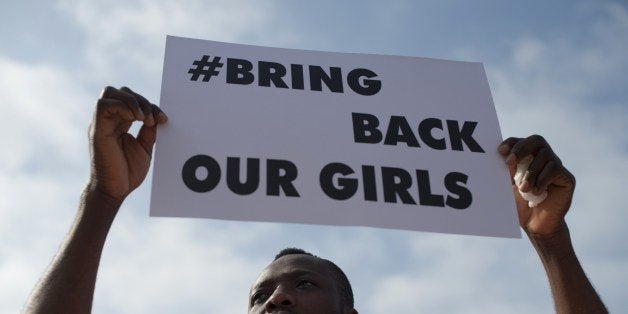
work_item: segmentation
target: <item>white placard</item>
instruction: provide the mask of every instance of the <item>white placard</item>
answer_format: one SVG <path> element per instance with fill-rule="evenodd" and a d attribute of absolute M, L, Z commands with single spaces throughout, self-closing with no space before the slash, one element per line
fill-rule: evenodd
<path fill-rule="evenodd" d="M 238 220 L 360 226 L 504 237 L 520 237 L 513 197 L 506 167 L 496 151 L 502 137 L 482 63 L 408 57 L 322 52 L 252 46 L 167 36 L 160 105 L 169 117 L 169 122 L 159 129 L 155 158 L 151 204 L 151 216 L 191 217 Z"/>

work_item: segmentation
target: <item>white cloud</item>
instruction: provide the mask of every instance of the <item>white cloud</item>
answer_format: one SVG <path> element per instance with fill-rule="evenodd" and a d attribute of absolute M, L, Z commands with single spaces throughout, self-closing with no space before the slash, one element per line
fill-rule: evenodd
<path fill-rule="evenodd" d="M 28 171 L 29 166 L 38 165 L 50 158 L 66 159 L 70 161 L 78 161 L 77 157 L 73 153 L 87 132 L 78 133 L 76 128 L 89 122 L 80 107 L 92 105 L 76 82 L 71 81 L 63 68 L 47 64 L 24 64 L 0 57 L 0 70 L 2 82 L 0 86 L 0 99 L 2 99 L 2 108 L 5 119 L 0 127 L 0 139 L 5 146 L 12 148 L 9 152 L 1 156 L 0 166 L 6 171 Z M 48 155 L 46 151 L 55 151 L 55 155 Z M 38 139 L 37 143 L 32 143 L 32 139 Z"/>
<path fill-rule="evenodd" d="M 201 224 L 186 220 L 161 219 L 147 223 L 145 219 L 138 221 L 131 221 L 125 217 L 119 217 L 116 228 L 112 231 L 107 250 L 102 262 L 95 304 L 95 308 L 103 312 L 146 313 L 171 313 L 188 312 L 195 313 L 246 312 L 248 287 L 259 271 L 259 261 L 244 254 L 238 250 L 240 246 L 237 239 L 225 239 L 219 240 L 215 237 L 201 238 L 198 228 Z M 257 228 L 237 228 L 239 236 L 252 237 L 262 231 Z M 220 227 L 212 231 L 216 233 L 226 232 Z"/>
<path fill-rule="evenodd" d="M 627 160 L 628 136 L 625 119 L 628 115 L 628 100 L 613 93 L 615 81 L 625 79 L 625 72 L 619 74 L 618 69 L 628 69 L 628 60 L 623 53 L 628 47 L 628 40 L 621 35 L 628 32 L 625 7 L 612 6 L 607 8 L 608 17 L 590 29 L 595 36 L 588 38 L 585 43 L 562 39 L 552 38 L 544 40 L 525 38 L 514 42 L 512 64 L 489 66 L 488 70 L 504 134 L 511 135 L 543 134 L 549 141 L 578 179 L 578 186 L 573 211 L 569 216 L 579 228 L 574 231 L 577 236 L 586 234 L 583 240 L 592 245 L 602 237 L 611 239 L 624 229 L 618 217 L 627 217 L 622 208 L 623 182 L 628 175 Z M 597 208 L 597 215 L 591 212 L 592 208 Z"/>
<path fill-rule="evenodd" d="M 257 30 L 264 28 L 272 18 L 272 5 L 264 2 L 216 1 L 211 2 L 198 0 L 174 1 L 81 1 L 67 0 L 61 2 L 61 7 L 73 17 L 85 32 L 86 41 L 85 54 L 88 66 L 86 78 L 100 82 L 124 79 L 121 84 L 141 85 L 144 89 L 147 80 L 153 83 L 147 86 L 155 91 L 160 81 L 166 35 L 174 35 L 237 42 L 246 36 L 255 36 Z"/>
<path fill-rule="evenodd" d="M 89 116 L 81 107 L 92 107 L 81 87 L 71 80 L 63 69 L 51 64 L 30 64 L 20 63 L 0 56 L 0 106 L 4 118 L 0 126 L 0 141 L 3 145 L 3 151 L 0 155 L 0 189 L 2 193 L 0 200 L 0 238 L 3 244 L 0 256 L 0 282 L 11 283 L 11 289 L 0 289 L 0 312 L 15 312 L 25 300 L 25 296 L 30 290 L 57 247 L 75 207 L 80 191 L 80 184 L 86 179 L 87 155 L 86 139 Z M 51 256 L 43 259 L 38 254 L 45 254 Z"/>
<path fill-rule="evenodd" d="M 537 259 L 529 259 L 530 245 L 521 240 L 490 239 L 486 238 L 438 235 L 421 235 L 411 240 L 409 253 L 404 258 L 411 260 L 415 264 L 404 268 L 389 271 L 381 277 L 366 304 L 366 313 L 381 313 L 385 312 L 404 313 L 519 313 L 542 312 L 550 305 L 549 295 L 543 290 L 544 286 L 543 278 L 537 273 L 541 266 Z M 533 293 L 536 302 L 530 302 L 522 280 L 512 281 L 512 270 L 527 273 L 526 281 L 534 283 L 537 293 Z"/>
<path fill-rule="evenodd" d="M 525 38 L 517 41 L 517 46 L 514 50 L 513 60 L 516 67 L 518 71 L 524 71 L 528 70 L 535 65 L 539 63 L 540 59 L 545 52 L 546 48 L 545 46 L 540 40 L 532 38 Z"/>

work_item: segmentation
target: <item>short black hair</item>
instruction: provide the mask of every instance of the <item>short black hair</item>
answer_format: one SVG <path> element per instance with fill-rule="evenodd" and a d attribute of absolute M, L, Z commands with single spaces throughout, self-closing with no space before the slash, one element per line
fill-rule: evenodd
<path fill-rule="evenodd" d="M 332 270 L 335 276 L 335 280 L 338 286 L 341 298 L 342 305 L 354 308 L 354 299 L 351 285 L 347 277 L 340 267 L 339 267 L 334 263 L 326 259 L 321 258 L 302 249 L 298 248 L 290 247 L 292 248 L 286 248 L 282 250 L 275 256 L 274 261 L 284 256 L 297 254 L 298 255 L 306 255 L 317 258 L 321 260 L 329 266 Z"/>

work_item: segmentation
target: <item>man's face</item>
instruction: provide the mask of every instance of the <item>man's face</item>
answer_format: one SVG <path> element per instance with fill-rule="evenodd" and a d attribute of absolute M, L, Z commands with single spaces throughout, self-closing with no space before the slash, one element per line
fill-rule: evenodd
<path fill-rule="evenodd" d="M 325 262 L 318 258 L 301 254 L 293 254 L 283 256 L 272 263 L 263 271 L 252 287 L 249 296 L 249 313 L 292 313 L 305 314 L 309 313 L 320 314 L 334 314 L 357 313 L 342 306 L 339 290 L 333 272 Z"/>

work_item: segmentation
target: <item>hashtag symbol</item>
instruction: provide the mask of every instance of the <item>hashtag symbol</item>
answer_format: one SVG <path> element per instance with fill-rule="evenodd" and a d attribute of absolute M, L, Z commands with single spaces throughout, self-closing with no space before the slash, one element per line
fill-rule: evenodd
<path fill-rule="evenodd" d="M 211 62 L 209 60 L 210 56 L 204 54 L 201 60 L 196 60 L 192 63 L 195 67 L 189 69 L 188 73 L 192 75 L 190 80 L 194 81 L 198 80 L 200 76 L 203 76 L 202 81 L 208 82 L 212 76 L 217 76 L 220 72 L 216 69 L 222 67 L 224 63 L 220 63 L 221 57 L 214 57 Z"/>

